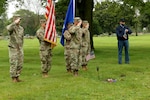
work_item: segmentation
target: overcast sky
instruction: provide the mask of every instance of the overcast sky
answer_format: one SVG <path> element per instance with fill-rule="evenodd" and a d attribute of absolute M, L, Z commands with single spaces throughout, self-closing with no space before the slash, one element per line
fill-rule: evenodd
<path fill-rule="evenodd" d="M 20 8 L 15 7 L 16 4 L 20 5 L 18 4 L 19 3 L 15 1 L 8 4 L 8 11 L 7 9 L 8 18 L 11 18 L 13 16 L 13 12 L 14 14 L 17 10 L 22 9 L 27 9 L 36 13 L 40 12 L 38 13 L 43 14 L 45 13 L 45 8 L 43 7 L 39 7 L 41 6 L 39 2 L 41 1 L 37 0 L 24 0 L 25 2 L 25 6 L 23 6 Z"/>
<path fill-rule="evenodd" d="M 8 18 L 11 18 L 13 16 L 13 14 L 16 11 L 20 9 L 15 7 L 16 4 L 18 4 L 16 1 L 12 2 L 8 4 L 8 10 L 7 10 Z M 38 6 L 37 1 L 39 1 L 39 0 L 25 0 L 26 5 L 28 5 L 27 1 L 32 3 L 31 4 L 37 4 Z M 32 5 L 30 5 L 30 8 L 27 8 L 27 9 L 30 9 L 31 11 L 37 12 L 35 10 L 39 10 L 39 9 L 36 9 L 36 6 L 33 7 Z M 44 14 L 45 13 L 45 10 L 43 10 L 43 8 L 42 9 L 40 9 L 40 13 L 43 13 Z M 97 2 L 100 2 L 105 0 L 94 0 L 95 3 L 97 1 Z M 56 0 L 56 3 L 58 0 Z M 32 6 L 33 8 L 31 8 Z M 38 8 L 38 7 L 37 7 Z M 32 9 L 32 10 L 31 10 Z"/>
<path fill-rule="evenodd" d="M 15 6 L 15 4 L 18 2 L 11 2 L 13 3 L 9 3 L 8 6 L 7 15 L 8 13 L 8 18 L 11 18 L 13 13 L 17 10 Z"/>

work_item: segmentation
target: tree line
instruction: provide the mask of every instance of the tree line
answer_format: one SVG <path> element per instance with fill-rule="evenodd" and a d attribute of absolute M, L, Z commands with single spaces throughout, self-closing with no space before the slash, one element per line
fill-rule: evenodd
<path fill-rule="evenodd" d="M 143 31 L 143 28 L 147 29 L 147 32 L 150 32 L 150 24 L 149 26 L 150 20 L 150 1 L 148 0 L 145 2 L 142 0 L 106 0 L 102 2 L 98 2 L 93 6 L 92 19 L 92 34 L 95 35 L 99 35 L 105 33 L 106 33 L 110 34 L 115 33 L 115 29 L 118 24 L 120 18 L 125 18 L 126 22 L 126 24 L 132 28 L 133 32 L 135 32 L 137 36 L 138 34 L 138 33 Z M 41 15 L 38 13 L 33 12 L 29 9 L 19 9 L 21 10 L 14 12 L 20 14 L 22 17 L 22 25 L 25 29 L 25 34 L 34 35 L 35 35 L 36 30 L 39 28 L 39 20 L 40 18 L 44 18 L 44 15 Z M 60 36 L 61 34 L 63 23 L 69 2 L 69 0 L 58 0 L 55 5 L 56 13 L 56 24 L 57 32 Z M 9 2 L 11 2 L 14 0 L 1 0 L 0 3 L 1 4 L 0 9 L 0 34 L 5 35 L 7 35 L 7 31 L 5 29 L 6 25 L 10 23 L 12 19 L 8 19 L 7 17 L 6 10 Z M 21 7 L 24 3 L 23 0 L 17 0 Z M 40 2 L 42 6 L 45 6 L 46 0 L 40 0 L 43 2 Z M 89 12 L 89 9 L 82 9 L 84 13 L 85 12 Z M 77 1 L 81 1 L 83 0 L 79 0 Z M 87 2 L 89 1 L 87 0 L 86 0 Z M 90 3 L 90 4 L 94 5 L 91 3 Z"/>

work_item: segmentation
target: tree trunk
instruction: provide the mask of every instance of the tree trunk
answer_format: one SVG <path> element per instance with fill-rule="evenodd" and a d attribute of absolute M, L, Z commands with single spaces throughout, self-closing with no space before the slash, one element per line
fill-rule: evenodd
<path fill-rule="evenodd" d="M 93 0 L 76 0 L 76 10 L 75 15 L 80 17 L 82 20 L 87 20 L 89 23 L 90 27 L 89 28 L 90 34 L 91 46 L 91 50 L 94 50 L 94 48 L 93 36 L 92 31 L 93 33 L 92 28 L 93 14 L 93 8 L 94 4 Z"/>

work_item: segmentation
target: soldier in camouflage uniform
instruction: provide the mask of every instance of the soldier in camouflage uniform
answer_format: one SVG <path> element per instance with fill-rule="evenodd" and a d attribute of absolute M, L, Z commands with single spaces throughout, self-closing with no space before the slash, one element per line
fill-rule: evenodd
<path fill-rule="evenodd" d="M 71 27 L 70 27 L 68 31 L 69 31 L 71 35 L 70 50 L 70 56 L 71 68 L 73 71 L 74 76 L 78 76 L 78 72 L 80 65 L 81 67 L 79 56 L 80 58 L 80 51 L 82 40 L 82 30 L 80 26 L 81 26 L 82 22 L 82 21 L 79 17 L 75 17 L 74 20 L 74 25 Z"/>
<path fill-rule="evenodd" d="M 40 53 L 41 65 L 41 69 L 43 77 L 46 77 L 44 78 L 48 77 L 48 72 L 50 71 L 51 67 L 51 60 L 52 56 L 51 51 L 51 44 L 47 42 L 44 40 L 44 36 L 46 24 L 46 20 L 45 19 L 41 19 L 40 21 L 41 27 L 37 30 L 36 35 L 39 41 L 40 45 Z"/>
<path fill-rule="evenodd" d="M 72 72 L 70 64 L 70 47 L 71 35 L 68 30 L 65 30 L 64 35 L 65 41 L 64 50 L 64 54 L 66 62 L 66 66 L 67 72 Z M 67 25 L 67 29 L 69 29 L 73 24 L 72 23 L 68 23 Z"/>
<path fill-rule="evenodd" d="M 20 23 L 21 19 L 20 15 L 16 14 L 13 17 L 13 22 L 9 25 L 6 27 L 9 33 L 9 43 L 8 48 L 9 46 L 9 54 L 10 70 L 10 75 L 12 79 L 13 82 L 21 82 L 21 80 L 19 78 L 20 75 L 23 67 L 23 56 L 24 56 L 23 52 L 23 48 L 24 34 L 24 30 L 22 26 L 20 26 Z"/>
<path fill-rule="evenodd" d="M 82 55 L 82 68 L 83 70 L 87 70 L 87 64 L 86 57 L 90 52 L 90 33 L 88 29 L 89 27 L 89 25 L 88 20 L 87 22 L 86 20 L 82 22 L 82 29 L 83 33 L 82 38 L 82 49 L 81 47 Z"/>

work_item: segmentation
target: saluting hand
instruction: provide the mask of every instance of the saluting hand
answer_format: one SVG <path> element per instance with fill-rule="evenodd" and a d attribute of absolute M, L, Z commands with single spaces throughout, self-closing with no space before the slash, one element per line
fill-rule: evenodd
<path fill-rule="evenodd" d="M 87 23 L 86 28 L 89 29 L 89 23 Z"/>
<path fill-rule="evenodd" d="M 80 21 L 77 25 L 77 26 L 81 26 L 82 22 L 82 20 L 80 20 Z"/>
<path fill-rule="evenodd" d="M 19 23 L 21 19 L 22 18 L 17 18 L 14 22 L 16 23 L 14 24 L 19 24 Z"/>

